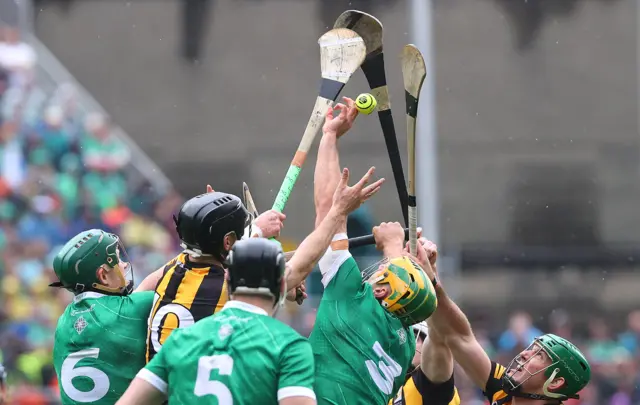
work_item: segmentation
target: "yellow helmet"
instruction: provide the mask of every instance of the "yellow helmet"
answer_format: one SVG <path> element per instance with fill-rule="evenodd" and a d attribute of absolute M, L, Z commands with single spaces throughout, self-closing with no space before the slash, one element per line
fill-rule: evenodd
<path fill-rule="evenodd" d="M 408 256 L 403 256 L 389 260 L 384 268 L 376 271 L 368 281 L 372 284 L 388 284 L 391 291 L 389 295 L 382 300 L 382 305 L 399 319 L 408 327 L 428 319 L 437 308 L 437 300 L 435 290 L 423 269 Z"/>

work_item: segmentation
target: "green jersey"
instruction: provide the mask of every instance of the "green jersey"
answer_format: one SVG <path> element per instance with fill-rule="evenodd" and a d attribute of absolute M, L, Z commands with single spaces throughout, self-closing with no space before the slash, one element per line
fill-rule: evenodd
<path fill-rule="evenodd" d="M 315 397 L 313 389 L 314 375 L 313 355 L 309 342 L 287 325 L 267 315 L 265 311 L 255 306 L 237 301 L 228 301 L 221 311 L 200 321 L 189 327 L 175 330 L 147 366 L 138 373 L 138 377 L 143 379 L 167 395 L 169 404 L 233 405 L 276 404 L 284 398 L 295 396 Z"/>
<path fill-rule="evenodd" d="M 153 291 L 133 293 L 127 296 L 113 296 L 92 292 L 87 292 L 77 295 L 59 319 L 56 330 L 53 354 L 54 365 L 57 375 L 63 405 L 76 404 L 88 404 L 103 405 L 114 404 L 123 394 L 137 373 L 145 365 L 147 322 L 154 296 Z"/>
<path fill-rule="evenodd" d="M 368 283 L 363 283 L 360 270 L 348 250 L 334 250 L 330 248 L 320 262 L 320 268 L 325 289 L 319 306 L 313 331 L 310 338 L 316 364 L 316 378 L 315 389 L 318 404 L 363 405 L 386 404 L 404 383 L 405 376 L 415 352 L 415 342 L 412 331 L 381 306 Z M 346 235 L 337 235 L 335 239 L 346 239 Z"/>

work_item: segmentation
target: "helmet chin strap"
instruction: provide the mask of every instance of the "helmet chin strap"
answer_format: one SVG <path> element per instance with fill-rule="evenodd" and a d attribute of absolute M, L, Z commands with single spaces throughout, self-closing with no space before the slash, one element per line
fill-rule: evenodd
<path fill-rule="evenodd" d="M 568 399 L 568 397 L 564 395 L 554 393 L 548 390 L 548 387 L 555 378 L 560 369 L 555 369 L 549 378 L 544 382 L 543 389 L 544 394 L 535 394 L 522 392 L 522 384 L 518 383 L 510 377 L 505 374 L 503 377 L 503 391 L 509 395 L 516 397 L 534 400 L 541 400 L 552 401 L 545 404 L 546 405 L 558 405 L 562 403 L 562 401 Z"/>

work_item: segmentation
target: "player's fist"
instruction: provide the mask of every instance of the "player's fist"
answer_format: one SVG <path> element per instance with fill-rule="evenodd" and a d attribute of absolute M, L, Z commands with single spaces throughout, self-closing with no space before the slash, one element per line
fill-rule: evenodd
<path fill-rule="evenodd" d="M 438 251 L 437 250 L 437 245 L 433 242 L 423 237 L 419 239 L 419 244 L 423 246 L 426 252 L 429 261 L 435 272 L 436 270 L 436 264 Z"/>
<path fill-rule="evenodd" d="M 432 264 L 430 260 L 429 254 L 426 248 L 426 244 L 427 240 L 421 237 L 416 247 L 416 256 L 410 254 L 410 242 L 407 242 L 404 250 L 404 254 L 413 258 L 413 260 L 417 262 L 426 274 L 429 279 L 432 280 L 436 277 L 436 273 L 435 268 Z M 421 238 L 424 241 L 420 241 Z"/>
<path fill-rule="evenodd" d="M 298 287 L 294 288 L 291 289 L 287 291 L 287 295 L 286 297 L 288 301 L 296 301 L 300 306 L 303 302 L 308 296 L 306 292 L 306 288 L 304 280 Z"/>
<path fill-rule="evenodd" d="M 404 230 L 399 222 L 384 222 L 373 228 L 373 234 L 377 249 L 383 251 L 387 250 L 391 246 L 399 246 L 401 251 L 404 240 Z"/>
<path fill-rule="evenodd" d="M 286 218 L 285 214 L 278 212 L 274 210 L 269 210 L 264 212 L 257 217 L 254 222 L 254 227 L 259 227 L 261 234 L 260 236 L 265 238 L 278 237 L 284 225 L 283 222 Z"/>

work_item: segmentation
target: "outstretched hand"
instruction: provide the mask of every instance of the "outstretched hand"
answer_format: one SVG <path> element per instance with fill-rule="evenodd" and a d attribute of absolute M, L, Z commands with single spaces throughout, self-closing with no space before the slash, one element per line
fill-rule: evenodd
<path fill-rule="evenodd" d="M 382 178 L 369 185 L 366 185 L 375 171 L 375 167 L 371 167 L 363 177 L 353 186 L 348 186 L 349 178 L 349 170 L 346 168 L 343 169 L 341 179 L 334 193 L 333 200 L 333 207 L 342 215 L 347 215 L 354 211 L 358 208 L 367 200 L 380 190 L 381 186 L 386 179 Z"/>
<path fill-rule="evenodd" d="M 344 103 L 339 103 L 334 107 L 329 107 L 325 118 L 325 122 L 323 126 L 323 133 L 334 133 L 338 139 L 349 130 L 350 130 L 358 114 L 358 111 L 353 100 L 347 97 L 343 97 Z M 339 111 L 338 115 L 334 116 L 334 111 Z"/>

